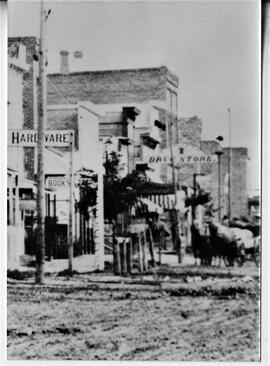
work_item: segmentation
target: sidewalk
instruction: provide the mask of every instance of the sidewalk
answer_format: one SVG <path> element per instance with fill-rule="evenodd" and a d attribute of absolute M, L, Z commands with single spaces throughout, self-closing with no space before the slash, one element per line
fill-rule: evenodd
<path fill-rule="evenodd" d="M 193 255 L 185 253 L 183 256 L 181 265 L 178 261 L 177 255 L 174 254 L 162 253 L 161 264 L 167 266 L 172 270 L 177 272 L 183 267 L 193 267 L 199 270 L 204 271 L 205 267 L 198 266 L 194 267 L 195 261 Z M 95 264 L 95 257 L 92 255 L 81 255 L 83 256 L 73 257 L 73 270 L 80 274 L 87 273 L 92 273 L 96 272 L 97 268 Z M 47 275 L 57 274 L 57 273 L 68 269 L 68 259 L 53 259 L 53 260 L 45 262 L 45 266 L 44 270 Z M 241 272 L 243 267 L 226 267 L 222 261 L 219 271 L 226 270 L 226 271 Z M 247 269 L 251 273 L 257 273 L 258 269 L 253 262 L 247 262 L 244 267 L 246 271 Z M 34 267 L 21 266 L 16 269 L 22 272 L 36 272 Z M 113 264 L 113 255 L 104 255 L 104 262 L 108 263 Z M 157 261 L 159 256 L 155 252 L 155 260 Z M 149 254 L 147 255 L 147 259 L 149 262 L 151 258 Z M 104 272 L 104 274 L 108 275 L 108 271 Z M 215 269 L 214 265 L 210 268 Z M 137 260 L 136 256 L 134 259 Z"/>
<path fill-rule="evenodd" d="M 95 263 L 95 257 L 92 255 L 81 255 L 83 256 L 73 257 L 73 270 L 79 272 L 77 273 L 82 273 L 93 272 L 97 269 Z M 57 273 L 66 270 L 68 267 L 68 259 L 54 259 L 50 261 L 45 261 L 45 265 L 44 267 L 45 273 L 50 274 Z M 177 257 L 175 254 L 168 254 L 162 253 L 162 264 L 165 264 L 174 266 L 179 265 Z M 194 265 L 194 258 L 188 254 L 183 255 L 182 265 Z M 16 269 L 23 272 L 35 270 L 34 267 L 21 266 Z M 104 255 L 104 262 L 113 264 L 113 255 Z M 155 255 L 155 259 L 157 262 L 158 258 L 157 252 Z M 150 255 L 147 255 L 147 260 L 151 259 Z"/>

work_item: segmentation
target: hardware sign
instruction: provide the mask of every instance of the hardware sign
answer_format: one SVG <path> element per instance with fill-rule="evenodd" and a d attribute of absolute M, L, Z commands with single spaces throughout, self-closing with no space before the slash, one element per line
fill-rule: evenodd
<path fill-rule="evenodd" d="M 8 146 L 17 147 L 37 147 L 38 135 L 37 130 L 8 130 Z M 72 130 L 46 130 L 44 136 L 46 146 L 57 147 L 68 147 L 70 144 L 70 137 L 73 132 Z"/>

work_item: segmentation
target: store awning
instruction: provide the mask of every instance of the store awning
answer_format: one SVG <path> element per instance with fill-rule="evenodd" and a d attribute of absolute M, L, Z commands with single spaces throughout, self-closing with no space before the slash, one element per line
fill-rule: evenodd
<path fill-rule="evenodd" d="M 155 212 L 159 214 L 162 214 L 164 212 L 162 207 L 161 207 L 150 200 L 146 198 L 140 198 L 140 201 L 144 203 L 147 207 L 149 212 Z"/>
<path fill-rule="evenodd" d="M 164 184 L 164 183 L 161 179 L 159 175 L 156 171 L 152 170 L 147 170 L 145 171 L 147 178 L 148 178 L 150 182 L 156 182 L 154 183 Z"/>
<path fill-rule="evenodd" d="M 24 178 L 19 178 L 19 183 L 18 185 L 19 189 L 25 189 L 29 190 L 29 189 L 33 191 L 33 193 L 37 193 L 37 183 L 38 182 L 34 181 Z"/>
<path fill-rule="evenodd" d="M 149 182 L 151 181 L 147 181 L 142 183 L 141 183 L 139 187 L 138 188 L 138 195 L 144 197 L 146 197 L 152 195 L 165 195 L 174 194 L 173 184 L 172 186 L 172 184 Z"/>

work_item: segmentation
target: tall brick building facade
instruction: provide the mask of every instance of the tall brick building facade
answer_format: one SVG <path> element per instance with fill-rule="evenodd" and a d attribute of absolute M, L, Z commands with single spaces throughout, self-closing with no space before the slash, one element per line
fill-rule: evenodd
<path fill-rule="evenodd" d="M 11 47 L 13 44 L 18 46 L 18 52 L 20 52 L 20 44 L 26 46 L 26 62 L 29 66 L 29 69 L 24 73 L 23 86 L 23 112 L 24 118 L 23 129 L 34 129 L 37 124 L 37 109 L 35 108 L 37 95 L 36 88 L 36 82 L 38 63 L 34 61 L 33 55 L 36 54 L 37 46 L 37 41 L 36 37 L 14 37 L 8 39 L 8 47 Z M 32 179 L 34 178 L 34 148 L 24 148 L 24 166 L 27 178 Z"/>
<path fill-rule="evenodd" d="M 244 147 L 231 147 L 231 186 L 230 195 L 231 217 L 238 217 L 243 216 L 248 217 L 248 200 L 247 175 L 248 149 Z M 222 205 L 221 214 L 222 216 L 228 214 L 228 184 L 229 162 L 229 148 L 227 147 L 222 149 L 223 153 L 221 157 L 221 207 Z M 207 174 L 211 173 L 211 192 L 216 206 L 217 206 L 218 178 L 218 165 L 212 167 L 204 167 L 203 173 Z M 208 154 L 210 153 L 214 154 L 219 148 L 218 142 L 214 141 L 201 141 L 201 150 Z"/>
<path fill-rule="evenodd" d="M 96 104 L 119 105 L 125 106 L 130 105 L 137 107 L 141 110 L 141 105 L 151 103 L 158 111 L 158 121 L 162 124 L 166 126 L 166 131 L 161 129 L 160 133 L 161 137 L 160 144 L 161 148 L 168 146 L 170 141 L 174 141 L 172 137 L 177 135 L 177 117 L 178 113 L 177 106 L 179 78 L 171 72 L 166 67 L 162 66 L 160 67 L 116 70 L 92 71 L 49 74 L 47 86 L 48 94 L 48 104 L 54 104 L 75 103 L 79 101 L 90 101 Z M 168 171 L 168 167 L 165 165 L 160 168 L 160 174 L 165 182 L 170 181 L 172 176 Z M 62 64 L 67 62 L 65 53 L 65 59 L 62 58 Z"/>
<path fill-rule="evenodd" d="M 96 104 L 109 104 L 130 103 L 134 102 L 141 103 L 150 100 L 159 100 L 166 101 L 166 87 L 171 88 L 174 92 L 178 85 L 178 78 L 169 71 L 165 66 L 155 68 L 133 69 L 77 72 L 66 74 L 61 73 L 48 75 L 49 80 L 48 87 L 48 104 L 63 104 L 67 101 L 73 104 L 80 100 L 90 100 Z M 57 88 L 56 90 L 53 85 Z"/>
<path fill-rule="evenodd" d="M 49 74 L 47 87 L 48 93 L 48 104 L 62 104 L 69 103 L 73 104 L 79 101 L 90 101 L 96 104 L 121 104 L 123 105 L 132 103 L 135 105 L 152 101 L 160 108 L 159 119 L 162 123 L 166 124 L 168 131 L 172 121 L 177 119 L 177 109 L 178 77 L 169 71 L 165 66 L 151 68 L 97 71 L 76 72 L 67 74 L 58 73 L 56 74 Z M 164 132 L 162 142 L 164 146 L 168 143 L 169 136 Z"/>
<path fill-rule="evenodd" d="M 248 217 L 248 200 L 247 177 L 248 149 L 243 147 L 233 147 L 231 150 L 231 189 L 230 193 L 231 217 L 237 217 L 244 216 Z M 213 155 L 222 148 L 217 141 L 204 141 L 201 139 L 202 127 L 202 120 L 195 116 L 190 118 L 182 118 L 178 119 L 178 143 L 192 146 L 199 149 L 204 153 L 208 155 Z M 183 165 L 180 167 L 179 176 L 180 183 L 192 185 L 193 173 L 201 173 L 210 178 L 208 185 L 216 209 L 218 206 L 218 163 L 210 164 L 204 163 L 200 164 L 199 171 L 195 164 Z M 223 153 L 221 157 L 221 216 L 228 214 L 228 183 L 229 161 L 229 148 L 226 147 L 222 149 Z"/>

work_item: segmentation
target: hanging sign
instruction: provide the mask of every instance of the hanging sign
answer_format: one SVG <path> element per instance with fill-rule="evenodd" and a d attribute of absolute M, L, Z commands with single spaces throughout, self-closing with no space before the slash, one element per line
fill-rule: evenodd
<path fill-rule="evenodd" d="M 57 189 L 66 188 L 70 186 L 70 180 L 68 177 L 62 176 L 48 176 L 47 178 L 46 176 L 45 184 L 46 188 L 53 189 Z"/>
<path fill-rule="evenodd" d="M 20 130 L 8 130 L 8 146 L 17 147 L 37 147 L 38 135 L 37 130 Z M 45 146 L 58 147 L 68 147 L 70 144 L 70 139 L 73 132 L 72 130 L 46 130 L 44 134 Z"/>

